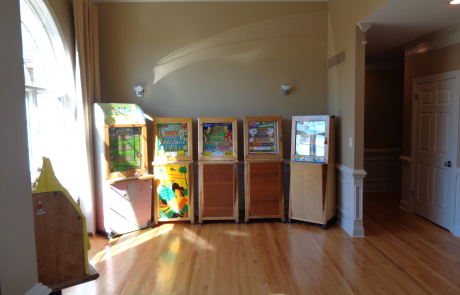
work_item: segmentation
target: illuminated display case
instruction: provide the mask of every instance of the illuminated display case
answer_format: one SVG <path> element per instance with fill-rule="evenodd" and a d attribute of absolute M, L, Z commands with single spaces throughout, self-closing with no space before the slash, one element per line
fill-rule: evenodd
<path fill-rule="evenodd" d="M 256 218 L 280 218 L 284 222 L 285 218 L 284 207 L 283 163 L 282 122 L 282 116 L 259 116 L 255 117 L 243 117 L 244 139 L 244 160 L 245 182 L 245 215 L 244 222 L 248 223 L 249 219 Z"/>
<path fill-rule="evenodd" d="M 193 148 L 192 141 L 193 135 L 192 118 L 154 118 L 154 162 L 152 163 L 154 170 L 154 223 L 174 221 L 190 221 L 193 226 L 195 221 L 194 217 L 193 174 Z"/>
<path fill-rule="evenodd" d="M 142 109 L 134 104 L 100 103 L 96 103 L 94 107 L 95 113 L 95 137 L 97 168 L 97 211 L 96 216 L 97 230 L 106 232 L 108 237 L 129 232 L 150 226 L 152 218 L 152 181 L 153 175 L 149 174 L 148 167 L 147 140 L 147 131 L 145 118 Z"/>
<path fill-rule="evenodd" d="M 237 224 L 239 223 L 238 200 L 238 158 L 237 135 L 237 117 L 209 117 L 207 118 L 198 118 L 198 154 L 199 160 L 198 164 L 199 178 L 199 208 L 198 221 L 201 226 L 203 220 L 234 220 Z"/>
<path fill-rule="evenodd" d="M 327 115 L 320 116 L 296 116 L 292 117 L 290 177 L 290 195 L 289 200 L 288 223 L 293 219 L 303 221 L 321 224 L 323 229 L 327 229 L 327 222 L 336 215 L 335 156 L 335 117 Z"/>

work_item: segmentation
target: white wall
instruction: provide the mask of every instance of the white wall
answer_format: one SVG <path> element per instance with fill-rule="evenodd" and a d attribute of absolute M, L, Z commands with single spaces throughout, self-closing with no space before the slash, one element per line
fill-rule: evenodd
<path fill-rule="evenodd" d="M 0 100 L 2 112 L 0 116 L 1 139 L 0 150 L 0 187 L 1 191 L 0 200 L 0 289 L 2 294 L 7 295 L 24 294 L 37 283 L 37 272 L 33 214 L 28 163 L 24 93 L 24 82 L 22 64 L 22 55 L 20 31 L 19 1 L 0 1 Z"/>

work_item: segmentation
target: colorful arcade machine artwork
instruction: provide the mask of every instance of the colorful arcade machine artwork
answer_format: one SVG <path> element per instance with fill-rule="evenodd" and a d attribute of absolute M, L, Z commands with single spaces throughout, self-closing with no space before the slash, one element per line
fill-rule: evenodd
<path fill-rule="evenodd" d="M 155 225 L 162 221 L 190 221 L 192 225 L 194 224 L 193 167 L 193 147 L 192 142 L 193 134 L 191 117 L 185 118 L 155 118 L 153 127 L 154 153 L 154 160 L 152 164 L 154 171 L 154 221 Z"/>
<path fill-rule="evenodd" d="M 260 155 L 275 154 L 279 154 L 278 129 L 278 121 L 268 121 L 266 122 L 248 122 L 248 135 L 249 155 Z"/>
<path fill-rule="evenodd" d="M 154 205 L 159 207 L 156 212 L 155 221 L 158 217 L 158 221 L 174 220 L 192 217 L 191 216 L 190 208 L 190 199 L 189 195 L 190 191 L 189 182 L 189 165 L 154 165 L 155 185 L 157 198 L 156 199 L 159 203 Z"/>
<path fill-rule="evenodd" d="M 156 142 L 155 144 L 156 148 L 156 156 L 163 156 L 167 157 L 176 156 L 189 156 L 189 150 L 188 145 L 189 124 L 185 122 L 183 123 L 160 123 L 156 124 L 157 131 Z"/>
<path fill-rule="evenodd" d="M 233 140 L 232 123 L 203 123 L 202 127 L 203 137 L 203 156 L 233 156 Z"/>
<path fill-rule="evenodd" d="M 142 153 L 142 142 L 141 138 L 142 132 L 140 127 L 123 127 L 119 128 L 115 127 L 116 128 L 109 128 L 109 142 L 110 164 L 110 172 L 125 171 L 140 169 L 143 169 L 142 162 L 143 164 Z"/>

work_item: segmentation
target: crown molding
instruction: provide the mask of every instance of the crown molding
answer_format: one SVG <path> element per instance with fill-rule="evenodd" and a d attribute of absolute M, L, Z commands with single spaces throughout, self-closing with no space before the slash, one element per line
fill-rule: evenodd
<path fill-rule="evenodd" d="M 413 41 L 406 43 L 400 47 L 405 51 L 405 59 L 407 59 L 423 54 L 436 50 L 460 43 L 460 23 L 456 24 L 448 27 L 430 34 L 424 36 Z"/>

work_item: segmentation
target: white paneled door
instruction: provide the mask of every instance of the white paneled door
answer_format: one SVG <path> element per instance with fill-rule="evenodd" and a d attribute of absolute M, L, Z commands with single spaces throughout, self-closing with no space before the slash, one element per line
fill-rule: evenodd
<path fill-rule="evenodd" d="M 422 216 L 445 228 L 450 229 L 452 225 L 455 191 L 455 177 L 457 162 L 458 116 L 458 91 L 457 78 L 447 74 L 443 74 L 414 80 L 414 107 L 413 111 L 414 121 L 413 154 L 414 158 L 413 167 L 414 177 L 413 188 L 413 212 Z"/>

